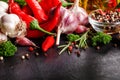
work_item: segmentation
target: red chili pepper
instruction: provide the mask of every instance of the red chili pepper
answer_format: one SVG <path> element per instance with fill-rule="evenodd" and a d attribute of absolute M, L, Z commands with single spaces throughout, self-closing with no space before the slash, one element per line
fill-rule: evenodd
<path fill-rule="evenodd" d="M 52 31 L 56 26 L 58 24 L 60 16 L 60 11 L 61 3 L 59 4 L 58 5 L 55 10 L 53 16 L 54 17 L 50 17 L 52 18 L 47 22 L 43 24 L 40 25 L 42 28 L 48 31 Z"/>
<path fill-rule="evenodd" d="M 22 20 L 26 22 L 28 31 L 29 29 L 36 30 L 42 31 L 40 32 L 42 33 L 43 32 L 51 35 L 55 35 L 52 33 L 47 31 L 40 27 L 38 21 L 33 17 L 29 15 L 28 15 L 22 11 L 17 3 L 14 3 L 14 0 L 9 0 L 9 7 L 10 13 L 13 13 L 19 16 Z"/>
<path fill-rule="evenodd" d="M 46 22 L 39 25 L 43 28 L 43 29 L 50 32 L 55 28 L 58 23 L 60 16 L 60 11 L 61 3 L 55 8 L 52 18 L 51 15 L 49 21 Z M 38 31 L 34 30 L 29 30 L 28 32 L 27 30 L 27 35 L 28 33 L 27 37 L 32 38 L 37 38 L 43 36 L 44 34 Z"/>
<path fill-rule="evenodd" d="M 41 0 L 39 3 L 41 7 L 42 7 L 46 14 L 49 14 L 50 10 L 55 7 L 60 3 L 60 0 Z"/>
<path fill-rule="evenodd" d="M 27 5 L 25 5 L 22 9 L 22 11 L 29 15 L 33 15 L 33 13 L 29 6 Z"/>
<path fill-rule="evenodd" d="M 26 37 L 31 38 L 38 38 L 43 36 L 43 33 L 39 32 L 41 31 L 35 30 L 28 30 L 27 33 Z"/>
<path fill-rule="evenodd" d="M 48 36 L 42 44 L 42 50 L 45 52 L 54 45 L 55 41 L 54 37 L 52 36 Z"/>
<path fill-rule="evenodd" d="M 48 18 L 48 17 L 45 13 L 41 6 L 39 4 L 37 0 L 25 0 L 26 2 L 33 12 L 34 16 L 39 22 L 39 23 L 43 23 L 42 22 L 47 20 Z M 47 3 L 46 2 L 46 4 L 47 4 Z"/>
<path fill-rule="evenodd" d="M 109 0 L 108 2 L 108 6 L 109 10 L 111 7 L 112 9 L 116 7 L 117 5 L 117 0 Z"/>

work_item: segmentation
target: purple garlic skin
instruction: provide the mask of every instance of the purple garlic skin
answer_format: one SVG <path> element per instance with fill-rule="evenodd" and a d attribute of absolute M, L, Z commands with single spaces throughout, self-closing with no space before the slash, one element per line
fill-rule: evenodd
<path fill-rule="evenodd" d="M 78 33 L 82 33 L 88 30 L 87 29 L 85 26 L 87 23 L 88 25 L 88 14 L 87 13 L 83 8 L 79 7 L 79 0 L 75 0 L 74 5 L 69 9 L 66 8 L 61 6 L 60 13 L 60 23 L 59 21 L 57 32 L 56 45 L 59 45 L 60 39 L 61 32 L 62 33 L 67 34 L 75 32 Z"/>
<path fill-rule="evenodd" d="M 67 9 L 63 7 L 62 7 L 60 11 L 61 11 L 61 19 L 60 17 L 61 21 L 60 19 L 60 24 L 57 26 L 61 28 L 62 33 L 71 33 L 75 31 L 78 24 L 77 19 L 76 17 L 75 19 L 75 14 L 72 13 L 74 12 L 72 12 Z"/>

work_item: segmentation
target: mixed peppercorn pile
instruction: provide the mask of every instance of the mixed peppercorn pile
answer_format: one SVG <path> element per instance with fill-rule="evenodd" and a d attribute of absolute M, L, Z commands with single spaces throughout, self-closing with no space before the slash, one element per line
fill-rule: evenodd
<path fill-rule="evenodd" d="M 98 22 L 111 23 L 120 22 L 120 10 L 118 9 L 111 11 L 103 11 L 100 9 L 98 11 L 97 9 L 94 13 L 93 12 L 91 17 L 95 20 L 100 21 Z"/>

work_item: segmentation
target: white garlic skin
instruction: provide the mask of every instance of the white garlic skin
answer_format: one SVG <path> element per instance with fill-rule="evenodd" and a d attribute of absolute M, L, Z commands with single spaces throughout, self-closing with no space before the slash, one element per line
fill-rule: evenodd
<path fill-rule="evenodd" d="M 4 12 L 0 12 L 0 29 L 1 27 L 1 23 L 2 25 L 1 21 L 1 17 L 6 14 L 8 14 Z"/>
<path fill-rule="evenodd" d="M 7 41 L 7 36 L 1 32 L 0 33 L 0 44 Z"/>
<path fill-rule="evenodd" d="M 7 12 L 8 10 L 8 4 L 5 2 L 4 1 L 0 1 L 0 12 Z"/>
<path fill-rule="evenodd" d="M 2 22 L 1 27 L 2 25 L 1 29 L 1 33 L 2 32 L 7 35 L 10 36 L 15 35 L 13 34 L 17 34 L 15 32 L 16 26 L 20 21 L 19 17 L 15 14 L 5 14 L 7 15 L 3 15 L 1 18 L 1 24 Z"/>

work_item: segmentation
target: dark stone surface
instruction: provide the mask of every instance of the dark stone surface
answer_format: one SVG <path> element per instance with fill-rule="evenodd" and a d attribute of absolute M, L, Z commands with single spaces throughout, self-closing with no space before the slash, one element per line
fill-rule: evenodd
<path fill-rule="evenodd" d="M 53 48 L 49 49 L 47 53 L 48 55 L 47 57 L 40 55 L 36 57 L 34 54 L 28 51 L 28 47 L 18 47 L 18 51 L 15 55 L 14 57 L 5 58 L 4 61 L 5 62 L 0 62 L 0 80 L 120 80 L 120 48 L 119 46 L 116 48 L 111 45 L 113 44 L 108 44 L 110 45 L 103 46 L 100 50 L 96 50 L 95 48 L 90 47 L 84 51 L 83 49 L 81 52 L 81 56 L 79 57 L 77 57 L 77 55 L 73 53 L 71 55 L 67 55 L 69 54 L 65 52 L 59 56 L 58 53 L 59 50 L 57 50 L 55 45 Z M 28 53 L 30 54 L 30 58 L 29 60 L 25 59 L 26 60 L 21 60 L 21 55 Z M 42 54 L 42 52 L 38 50 L 40 54 L 41 53 Z"/>

